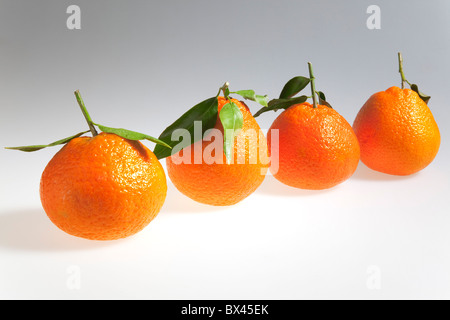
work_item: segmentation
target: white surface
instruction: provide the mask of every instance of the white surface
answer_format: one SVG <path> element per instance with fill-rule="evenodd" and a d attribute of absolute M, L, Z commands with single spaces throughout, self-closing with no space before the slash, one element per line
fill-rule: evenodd
<path fill-rule="evenodd" d="M 450 298 L 449 201 L 449 173 L 438 169 L 445 159 L 439 158 L 428 168 L 416 175 L 402 178 L 378 174 L 361 165 L 352 178 L 334 189 L 326 191 L 305 191 L 286 187 L 270 176 L 253 195 L 234 207 L 217 208 L 199 204 L 183 196 L 170 183 L 166 203 L 157 218 L 143 231 L 128 239 L 111 242 L 94 242 L 66 235 L 51 223 L 40 206 L 38 193 L 39 167 L 46 166 L 42 156 L 0 152 L 5 164 L 5 157 L 17 166 L 37 158 L 38 162 L 19 172 L 2 168 L 0 223 L 0 298 L 7 299 L 313 299 L 383 299 Z M 56 150 L 44 151 L 46 157 Z M 29 181 L 19 181 L 30 174 Z"/>

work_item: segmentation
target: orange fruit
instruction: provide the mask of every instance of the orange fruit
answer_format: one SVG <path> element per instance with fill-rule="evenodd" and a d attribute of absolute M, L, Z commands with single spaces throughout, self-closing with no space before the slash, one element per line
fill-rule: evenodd
<path fill-rule="evenodd" d="M 158 213 L 163 205 L 166 195 L 167 188 L 164 170 L 154 154 L 140 142 L 128 140 L 114 134 L 102 133 L 92 138 L 86 137 L 76 138 L 67 143 L 49 162 L 42 175 L 40 187 L 40 194 L 43 207 L 51 221 L 62 230 L 69 234 L 79 237 L 95 240 L 113 240 L 127 237 L 140 231 L 152 221 Z"/>
<path fill-rule="evenodd" d="M 333 187 L 349 178 L 356 170 L 359 160 L 360 153 L 358 141 L 350 125 L 340 114 L 330 107 L 319 105 L 315 108 L 308 102 L 291 106 L 281 113 L 275 120 L 269 130 L 267 139 L 271 153 L 271 171 L 276 179 L 289 186 L 304 189 L 319 190 Z M 279 139 L 278 148 L 274 145 L 273 137 L 274 129 L 278 130 Z M 278 166 L 273 164 L 278 157 Z"/>
<path fill-rule="evenodd" d="M 435 120 L 429 108 L 416 92 L 410 89 L 402 89 L 394 86 L 385 91 L 376 93 L 370 97 L 358 113 L 353 125 L 361 147 L 361 161 L 371 169 L 393 175 L 410 175 L 423 169 L 431 163 L 437 154 L 440 146 L 440 133 Z"/>
<path fill-rule="evenodd" d="M 212 147 L 211 143 L 218 143 L 213 139 L 206 137 L 166 159 L 168 175 L 175 186 L 181 193 L 198 202 L 218 206 L 224 206 L 236 204 L 254 192 L 264 180 L 268 167 L 268 161 L 267 142 L 258 124 L 245 104 L 235 99 L 231 99 L 239 108 L 243 115 L 243 127 L 237 136 L 233 146 L 234 156 L 232 163 L 227 164 L 225 155 L 222 149 L 222 154 L 216 157 L 221 161 L 213 161 L 216 155 L 209 152 Z M 223 137 L 224 131 L 218 115 L 215 127 L 221 134 L 221 140 L 217 145 L 223 145 Z M 188 161 L 182 162 L 175 160 L 181 157 L 188 147 L 191 154 Z M 218 112 L 228 101 L 223 97 L 218 97 Z M 195 158 L 196 153 L 201 151 L 203 155 L 200 164 Z"/>

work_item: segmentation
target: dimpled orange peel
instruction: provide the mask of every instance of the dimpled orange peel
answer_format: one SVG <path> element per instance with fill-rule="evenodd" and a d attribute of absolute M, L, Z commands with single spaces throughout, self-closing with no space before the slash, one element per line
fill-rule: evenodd
<path fill-rule="evenodd" d="M 269 129 L 268 138 L 269 148 L 272 162 L 274 158 L 279 160 L 279 166 L 271 165 L 271 171 L 275 178 L 289 186 L 302 189 L 318 190 L 331 188 L 348 179 L 356 170 L 360 156 L 359 144 L 351 126 L 338 112 L 334 110 L 326 100 L 323 92 L 316 91 L 311 62 L 309 65 L 310 77 L 295 77 L 286 84 L 279 98 L 271 101 L 268 109 L 261 109 L 256 115 L 272 110 L 285 109 L 275 120 Z M 313 104 L 306 102 L 308 96 L 292 97 L 309 84 L 311 85 Z M 278 137 L 278 142 L 273 139 L 274 131 Z M 278 144 L 275 148 L 274 143 Z"/>
<path fill-rule="evenodd" d="M 177 189 L 186 196 L 200 203 L 217 206 L 226 206 L 233 205 L 245 199 L 257 189 L 263 181 L 268 168 L 268 155 L 266 138 L 245 103 L 230 97 L 230 94 L 238 94 L 249 100 L 258 101 L 264 105 L 265 97 L 256 95 L 251 89 L 230 93 L 227 82 L 218 92 L 223 92 L 223 96 L 217 95 L 198 104 L 192 108 L 173 124 L 167 128 L 159 138 L 168 143 L 174 143 L 169 138 L 174 131 L 183 128 L 192 133 L 195 122 L 203 124 L 202 138 L 192 143 L 188 142 L 181 150 L 173 154 L 166 152 L 167 148 L 159 145 L 155 146 L 155 154 L 160 158 L 166 157 L 167 172 L 170 179 Z M 223 149 L 214 147 L 223 145 Z M 208 130 L 216 130 L 208 134 Z"/>
<path fill-rule="evenodd" d="M 161 209 L 165 200 L 167 187 L 164 170 L 155 155 L 138 140 L 147 139 L 157 143 L 165 143 L 146 135 L 123 129 L 115 129 L 93 123 L 86 109 L 78 91 L 75 94 L 88 123 L 92 137 L 81 137 L 84 132 L 48 145 L 9 148 L 28 152 L 62 144 L 66 144 L 50 161 L 43 172 L 40 185 L 40 194 L 43 207 L 51 221 L 60 229 L 71 235 L 92 240 L 114 240 L 128 237 L 140 231 L 152 221 Z M 94 126 L 99 127 L 103 132 L 98 134 Z"/>
<path fill-rule="evenodd" d="M 437 155 L 440 145 L 440 132 L 432 113 L 427 104 L 431 98 L 419 91 L 417 85 L 409 83 L 405 78 L 401 53 L 399 53 L 399 69 L 402 79 L 402 88 L 394 86 L 385 91 L 376 93 L 370 97 L 357 114 L 353 126 L 361 147 L 361 159 L 363 163 L 373 170 L 393 175 L 408 175 L 413 174 L 427 167 Z M 409 84 L 411 89 L 405 87 L 405 83 Z"/>

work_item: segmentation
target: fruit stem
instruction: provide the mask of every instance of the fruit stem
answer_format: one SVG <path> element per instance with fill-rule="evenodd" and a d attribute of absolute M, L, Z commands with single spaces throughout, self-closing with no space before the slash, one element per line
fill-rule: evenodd
<path fill-rule="evenodd" d="M 315 86 L 315 78 L 313 74 L 313 71 L 311 62 L 308 62 L 309 72 L 310 77 L 311 89 L 313 101 L 313 108 L 317 108 L 317 100 Z"/>
<path fill-rule="evenodd" d="M 98 133 L 95 128 L 94 124 L 81 97 L 79 90 L 76 90 L 74 93 L 76 97 L 77 101 L 86 120 L 89 126 L 91 132 L 93 136 L 94 137 L 98 135 Z"/>
<path fill-rule="evenodd" d="M 219 93 L 218 96 L 220 93 L 220 91 L 222 91 L 224 95 L 224 98 L 228 100 L 229 98 L 227 93 L 229 85 L 229 82 L 225 82 L 223 86 L 219 89 Z"/>
<path fill-rule="evenodd" d="M 398 52 L 399 71 L 399 74 L 400 72 L 402 82 L 401 83 L 401 88 L 404 89 L 405 87 L 405 82 L 409 84 L 410 84 L 407 80 L 404 73 L 403 68 L 403 60 L 401 52 Z"/>

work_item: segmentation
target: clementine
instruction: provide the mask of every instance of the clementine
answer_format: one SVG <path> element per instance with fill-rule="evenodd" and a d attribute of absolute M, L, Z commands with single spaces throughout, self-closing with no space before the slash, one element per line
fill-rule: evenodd
<path fill-rule="evenodd" d="M 164 171 L 161 165 L 152 152 L 138 141 L 130 141 L 114 134 L 102 133 L 92 138 L 82 137 L 73 139 L 58 152 L 49 163 L 43 172 L 40 185 L 40 192 L 43 208 L 52 222 L 65 232 L 75 236 L 95 240 L 113 240 L 130 236 L 141 230 L 153 220 L 160 210 L 164 202 L 167 188 Z"/>
<path fill-rule="evenodd" d="M 381 172 L 394 175 L 409 175 L 417 172 L 428 166 L 437 155 L 440 145 L 440 132 L 432 113 L 427 104 L 431 97 L 419 91 L 417 84 L 412 84 L 406 79 L 403 69 L 403 62 L 402 53 L 398 53 L 399 72 L 401 76 L 401 88 L 394 86 L 383 92 L 378 92 L 371 96 L 359 111 L 353 125 L 361 146 L 361 159 L 369 168 Z M 410 85 L 411 89 L 404 88 L 406 83 Z"/>
<path fill-rule="evenodd" d="M 259 125 L 253 117 L 245 103 L 234 99 L 229 100 L 223 97 L 218 97 L 218 107 L 219 115 L 223 106 L 231 101 L 239 108 L 243 117 L 243 126 L 233 143 L 233 161 L 229 164 L 223 151 L 218 155 L 219 161 L 214 161 L 207 149 L 211 149 L 211 144 L 216 142 L 207 137 L 194 143 L 188 147 L 190 151 L 189 161 L 181 162 L 175 161 L 175 157 L 182 158 L 181 153 L 187 152 L 186 148 L 166 159 L 168 176 L 178 190 L 185 195 L 194 200 L 201 203 L 218 206 L 224 206 L 236 204 L 250 195 L 261 185 L 268 169 L 268 154 L 266 140 L 260 129 Z M 221 132 L 219 145 L 223 143 L 224 130 L 218 115 L 215 128 Z M 203 156 L 200 164 L 195 158 L 199 150 Z"/>
<path fill-rule="evenodd" d="M 409 175 L 417 172 L 428 166 L 437 155 L 440 144 L 440 132 L 432 113 L 427 105 L 416 92 L 410 89 L 403 89 L 394 86 L 385 91 L 376 93 L 370 97 L 358 113 L 353 126 L 361 147 L 361 161 L 371 169 L 381 172 L 394 175 Z"/>
<path fill-rule="evenodd" d="M 272 124 L 267 137 L 272 160 L 273 152 L 277 152 L 279 163 L 277 172 L 272 172 L 275 178 L 287 185 L 298 188 L 316 190 L 331 188 L 348 179 L 355 171 L 359 162 L 360 152 L 358 141 L 350 125 L 340 114 L 330 107 L 323 105 L 314 106 L 306 102 L 291 106 L 280 114 Z M 274 148 L 272 138 L 273 130 L 278 130 L 279 140 L 279 146 Z M 271 170 L 278 167 L 272 165 Z"/>
<path fill-rule="evenodd" d="M 65 145 L 49 162 L 42 175 L 40 185 L 40 196 L 44 210 L 52 222 L 66 233 L 79 237 L 94 240 L 115 240 L 133 235 L 149 224 L 159 212 L 165 200 L 167 188 L 164 170 L 155 155 L 138 140 L 146 139 L 167 146 L 164 142 L 145 134 L 123 129 L 110 128 L 93 122 L 85 106 L 78 89 L 75 94 L 93 137 L 81 137 L 86 131 L 46 145 L 38 145 L 8 148 L 27 152 L 31 152 L 59 145 Z M 105 132 L 97 134 L 96 126 Z"/>

